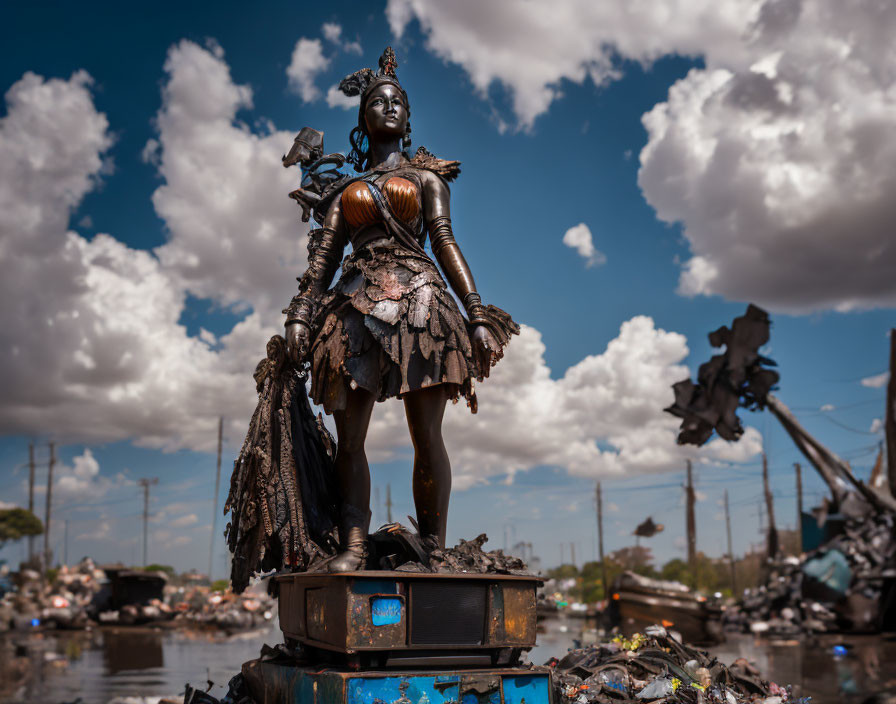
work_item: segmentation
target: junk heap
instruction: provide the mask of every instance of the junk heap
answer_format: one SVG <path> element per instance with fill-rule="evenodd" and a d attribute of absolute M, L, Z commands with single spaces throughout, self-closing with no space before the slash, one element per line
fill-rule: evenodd
<path fill-rule="evenodd" d="M 726 628 L 782 636 L 805 633 L 844 632 L 876 632 L 893 628 L 896 611 L 896 524 L 893 513 L 870 512 L 862 516 L 847 517 L 840 533 L 800 558 L 790 557 L 769 562 L 766 584 L 754 590 L 746 590 L 739 607 L 726 610 L 724 620 Z"/>
<path fill-rule="evenodd" d="M 13 575 L 11 587 L 0 599 L 0 632 L 7 630 L 25 631 L 35 629 L 84 629 L 96 624 L 109 625 L 154 625 L 219 628 L 230 631 L 257 628 L 272 621 L 276 613 L 275 604 L 264 583 L 254 585 L 242 595 L 213 591 L 207 585 L 177 586 L 170 584 L 168 575 L 162 572 L 127 569 L 121 566 L 97 567 L 90 558 L 85 558 L 75 566 L 62 566 L 51 583 L 44 579 L 38 571 L 26 568 Z"/>
<path fill-rule="evenodd" d="M 663 627 L 655 625 L 629 639 L 618 636 L 607 642 L 571 651 L 561 659 L 554 658 L 546 664 L 553 669 L 554 701 L 558 704 L 619 704 L 641 702 L 679 702 L 691 704 L 739 704 L 743 702 L 778 704 L 785 702 L 806 703 L 808 698 L 794 699 L 790 687 L 782 687 L 762 679 L 756 669 L 742 657 L 728 667 L 706 653 L 683 644 Z"/>

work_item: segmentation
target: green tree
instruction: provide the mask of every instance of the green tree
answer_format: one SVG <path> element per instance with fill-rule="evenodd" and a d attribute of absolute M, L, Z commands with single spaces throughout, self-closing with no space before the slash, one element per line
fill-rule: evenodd
<path fill-rule="evenodd" d="M 173 566 L 160 564 L 151 564 L 146 566 L 138 569 L 150 572 L 162 572 L 166 574 L 170 577 L 175 576 L 175 570 Z"/>
<path fill-rule="evenodd" d="M 31 512 L 23 508 L 0 509 L 0 548 L 7 542 L 16 541 L 25 537 L 43 534 L 43 523 Z"/>

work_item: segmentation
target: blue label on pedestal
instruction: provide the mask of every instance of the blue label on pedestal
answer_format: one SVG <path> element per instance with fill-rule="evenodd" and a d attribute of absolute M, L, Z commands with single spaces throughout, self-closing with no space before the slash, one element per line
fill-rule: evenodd
<path fill-rule="evenodd" d="M 402 603 L 400 599 L 394 598 L 374 598 L 371 602 L 371 617 L 374 626 L 378 626 L 394 624 L 400 624 L 402 616 Z"/>

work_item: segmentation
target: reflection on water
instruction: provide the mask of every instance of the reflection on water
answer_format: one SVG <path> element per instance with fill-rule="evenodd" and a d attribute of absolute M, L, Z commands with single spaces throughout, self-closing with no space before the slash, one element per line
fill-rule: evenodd
<path fill-rule="evenodd" d="M 0 686 L 0 702 L 59 704 L 81 698 L 84 704 L 106 704 L 120 697 L 170 697 L 181 701 L 185 682 L 204 688 L 207 679 L 215 683 L 210 693 L 220 698 L 225 693 L 228 680 L 238 672 L 243 662 L 257 657 L 263 643 L 275 644 L 281 638 L 276 626 L 227 638 L 221 633 L 182 631 L 156 631 L 149 629 L 100 629 L 89 632 L 63 632 L 0 637 L 0 657 L 14 658 L 16 667 L 26 673 L 15 692 L 8 691 L 8 682 Z M 743 656 L 757 665 L 765 677 L 780 684 L 793 684 L 795 695 L 812 697 L 813 704 L 859 703 L 873 692 L 896 685 L 896 641 L 873 636 L 826 636 L 815 641 L 788 641 L 770 642 L 738 635 L 709 650 L 726 665 Z M 529 661 L 540 665 L 553 656 L 561 656 L 577 643 L 594 641 L 595 633 L 582 630 L 583 621 L 562 616 L 539 623 L 538 645 L 529 653 Z"/>
<path fill-rule="evenodd" d="M 829 635 L 811 641 L 797 640 L 771 642 L 746 636 L 736 636 L 711 651 L 721 660 L 729 662 L 737 657 L 744 657 L 756 663 L 764 677 L 780 683 L 792 683 L 795 694 L 813 697 L 813 704 L 823 704 L 838 702 L 860 702 L 876 691 L 896 686 L 896 641 L 875 636 Z"/>
<path fill-rule="evenodd" d="M 119 631 L 108 631 L 103 633 L 102 642 L 104 664 L 108 675 L 112 675 L 129 670 L 143 670 L 164 667 L 163 637 L 161 632 L 151 631 L 139 631 L 135 632 Z"/>
<path fill-rule="evenodd" d="M 81 698 L 84 704 L 106 704 L 120 697 L 168 697 L 182 701 L 185 682 L 205 689 L 207 679 L 215 684 L 210 693 L 220 698 L 226 692 L 229 679 L 238 673 L 243 662 L 258 657 L 262 644 L 279 642 L 280 630 L 269 628 L 228 637 L 221 633 L 186 631 L 157 631 L 149 629 L 100 629 L 90 632 L 58 632 L 23 636 L 7 635 L 3 652 L 18 658 L 17 670 L 28 671 L 14 691 L 9 691 L 9 682 L 0 687 L 0 703 L 22 702 L 46 704 L 59 704 Z"/>

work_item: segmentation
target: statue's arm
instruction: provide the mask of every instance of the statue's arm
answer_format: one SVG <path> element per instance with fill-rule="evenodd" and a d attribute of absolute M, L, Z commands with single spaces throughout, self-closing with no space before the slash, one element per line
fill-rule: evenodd
<path fill-rule="evenodd" d="M 462 302 L 471 320 L 475 322 L 476 305 L 481 306 L 481 302 L 472 273 L 453 235 L 450 217 L 450 190 L 443 180 L 434 174 L 428 173 L 424 183 L 424 215 L 428 230 L 433 253 L 454 292 Z"/>
<path fill-rule="evenodd" d="M 490 329 L 487 311 L 476 288 L 472 273 L 453 235 L 450 217 L 450 192 L 444 181 L 434 174 L 429 174 L 424 182 L 424 215 L 433 252 L 453 291 L 461 299 L 470 321 L 475 327 L 471 339 L 478 366 L 477 376 L 481 378 L 489 376 L 490 367 L 504 354 Z"/>
<path fill-rule="evenodd" d="M 347 232 L 341 210 L 341 198 L 336 197 L 329 208 L 322 227 L 309 243 L 308 267 L 299 281 L 299 292 L 284 311 L 286 315 L 286 335 L 290 356 L 297 362 L 305 355 L 310 341 L 310 328 L 318 307 L 321 296 L 327 291 L 339 266 L 347 240 Z"/>
<path fill-rule="evenodd" d="M 293 299 L 290 307 L 284 311 L 287 315 L 287 325 L 294 321 L 310 324 L 310 312 L 313 305 L 329 287 L 339 266 L 347 240 L 347 234 L 341 210 L 341 199 L 337 197 L 331 204 L 327 212 L 322 228 L 316 232 L 312 232 L 312 238 L 309 244 L 308 266 L 305 272 L 299 280 L 299 292 Z"/>

